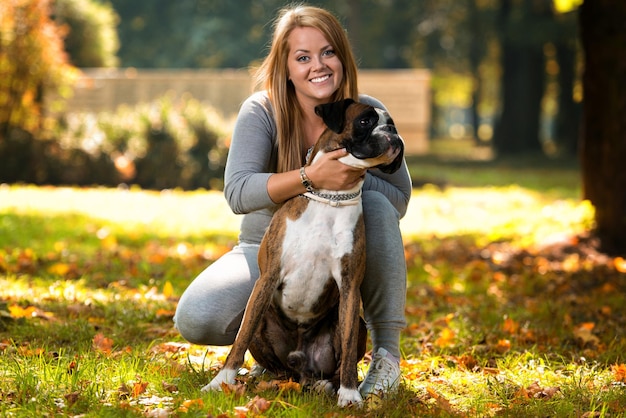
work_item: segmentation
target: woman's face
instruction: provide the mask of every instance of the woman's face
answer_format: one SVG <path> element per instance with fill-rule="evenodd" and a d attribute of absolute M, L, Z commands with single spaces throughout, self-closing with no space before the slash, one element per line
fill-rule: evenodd
<path fill-rule="evenodd" d="M 333 47 L 318 29 L 310 27 L 297 27 L 290 34 L 288 38 L 289 49 L 288 62 L 288 76 L 295 88 L 297 99 L 303 104 L 307 103 L 313 106 L 327 102 L 340 86 L 343 78 L 343 65 L 335 53 Z"/>

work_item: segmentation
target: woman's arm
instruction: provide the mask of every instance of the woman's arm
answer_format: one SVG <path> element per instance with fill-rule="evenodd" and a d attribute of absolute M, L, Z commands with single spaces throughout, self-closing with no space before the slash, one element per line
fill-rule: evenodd
<path fill-rule="evenodd" d="M 274 148 L 275 126 L 269 108 L 269 102 L 263 93 L 256 93 L 247 99 L 241 106 L 234 128 L 227 160 L 224 176 L 224 195 L 232 211 L 237 214 L 243 214 L 275 205 L 268 193 L 267 186 L 268 180 L 272 174 L 272 154 L 275 152 Z"/>

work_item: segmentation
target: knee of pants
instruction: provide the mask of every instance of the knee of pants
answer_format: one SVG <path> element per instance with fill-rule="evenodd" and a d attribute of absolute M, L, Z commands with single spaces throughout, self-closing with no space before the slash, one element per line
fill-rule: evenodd
<path fill-rule="evenodd" d="M 396 208 L 391 203 L 386 196 L 381 193 L 376 191 L 369 190 L 363 192 L 362 196 L 363 202 L 363 213 L 366 224 L 372 224 L 379 228 L 381 228 L 390 224 L 398 224 L 400 219 L 400 215 Z"/>
<path fill-rule="evenodd" d="M 228 324 L 223 324 L 218 321 L 210 319 L 218 317 L 207 312 L 201 313 L 196 309 L 188 310 L 184 307 L 178 306 L 174 319 L 174 325 L 184 339 L 192 344 L 205 345 L 213 345 L 220 346 L 229 345 L 233 343 L 243 316 L 243 312 Z"/>

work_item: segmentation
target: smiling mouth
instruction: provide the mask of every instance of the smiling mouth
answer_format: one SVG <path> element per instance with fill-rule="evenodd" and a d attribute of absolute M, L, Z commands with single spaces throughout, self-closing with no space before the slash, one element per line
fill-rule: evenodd
<path fill-rule="evenodd" d="M 314 83 L 320 83 L 325 81 L 329 79 L 330 77 L 330 75 L 328 74 L 323 76 L 322 76 L 311 79 L 310 81 Z"/>

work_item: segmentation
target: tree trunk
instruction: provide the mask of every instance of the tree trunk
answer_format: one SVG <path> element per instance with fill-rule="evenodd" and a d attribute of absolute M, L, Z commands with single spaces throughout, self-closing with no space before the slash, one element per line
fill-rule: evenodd
<path fill-rule="evenodd" d="M 555 139 L 560 150 L 565 154 L 571 156 L 577 155 L 579 150 L 580 123 L 581 115 L 579 104 L 574 101 L 573 94 L 575 79 L 576 57 L 576 49 L 575 45 L 564 42 L 559 42 L 556 46 L 557 61 L 559 65 L 559 69 L 558 82 L 559 86 L 558 107 L 558 113 L 556 117 Z"/>
<path fill-rule="evenodd" d="M 470 31 L 472 40 L 470 44 L 469 55 L 469 69 L 472 75 L 473 81 L 470 109 L 470 118 L 472 126 L 472 135 L 475 145 L 481 145 L 481 141 L 478 134 L 480 125 L 480 118 L 478 108 L 480 103 L 482 86 L 482 80 L 479 68 L 484 57 L 485 49 L 485 40 L 481 30 L 480 21 L 476 4 L 476 0 L 470 0 L 468 3 L 468 18 Z"/>
<path fill-rule="evenodd" d="M 584 197 L 590 200 L 595 208 L 596 233 L 599 238 L 604 251 L 614 254 L 626 254 L 626 170 L 624 166 L 626 153 L 626 0 L 585 0 L 580 10 L 580 23 L 582 44 L 585 52 L 585 71 L 583 77 L 583 91 L 584 95 L 581 156 Z"/>
<path fill-rule="evenodd" d="M 494 148 L 498 156 L 514 156 L 523 153 L 535 154 L 543 152 L 539 136 L 541 109 L 541 103 L 544 87 L 544 64 L 543 43 L 538 38 L 538 31 L 533 30 L 532 22 L 540 17 L 527 0 L 522 7 L 522 12 L 514 8 L 510 0 L 502 0 L 501 5 L 502 68 L 503 73 L 502 84 L 502 112 L 496 124 L 493 141 Z"/>
<path fill-rule="evenodd" d="M 498 156 L 513 156 L 523 153 L 542 153 L 542 148 L 539 136 L 539 131 L 544 80 L 543 50 L 528 46 L 505 44 L 503 54 L 502 112 L 498 121 L 494 135 L 494 146 Z"/>

